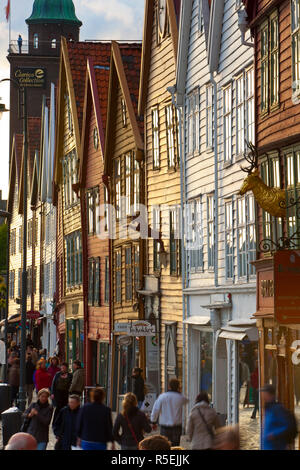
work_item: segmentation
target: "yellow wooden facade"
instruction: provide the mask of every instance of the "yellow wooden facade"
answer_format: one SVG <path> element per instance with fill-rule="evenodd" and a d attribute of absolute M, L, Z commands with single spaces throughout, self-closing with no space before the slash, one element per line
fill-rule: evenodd
<path fill-rule="evenodd" d="M 166 120 L 166 108 L 171 105 L 172 96 L 167 89 L 176 83 L 176 70 L 178 31 L 177 19 L 173 0 L 167 2 L 167 15 L 165 29 L 160 30 L 158 21 L 159 13 L 159 2 L 155 0 L 148 0 L 146 4 L 142 66 L 139 103 L 139 114 L 144 115 L 145 133 L 145 185 L 146 203 L 148 210 L 149 223 L 153 229 L 153 208 L 156 206 L 161 208 L 160 228 L 163 233 L 164 248 L 167 253 L 165 265 L 161 264 L 161 270 L 155 269 L 154 262 L 154 243 L 152 239 L 148 239 L 147 250 L 147 263 L 146 274 L 158 277 L 160 281 L 160 335 L 161 389 L 166 390 L 166 382 L 173 374 L 182 380 L 182 283 L 180 273 L 180 240 L 177 241 L 176 256 L 176 274 L 171 275 L 170 266 L 170 244 L 169 227 L 170 217 L 169 208 L 180 207 L 181 196 L 180 189 L 180 172 L 178 146 L 178 124 L 176 120 L 177 113 L 173 107 L 175 163 L 174 167 L 170 168 L 168 162 L 168 136 Z M 173 351 L 176 355 L 176 366 L 170 375 L 167 370 L 167 351 L 169 347 L 167 329 L 172 324 L 174 335 Z M 153 110 L 158 110 L 159 146 L 159 168 L 155 170 L 153 162 L 154 158 L 153 115 Z"/>
<path fill-rule="evenodd" d="M 62 233 L 58 234 L 63 244 L 63 250 L 64 254 L 63 259 L 64 264 L 63 271 L 63 278 L 62 282 L 63 288 L 62 302 L 65 308 L 66 332 L 66 356 L 70 363 L 74 360 L 76 352 L 74 349 L 74 322 L 79 322 L 83 324 L 84 313 L 83 300 L 82 269 L 82 250 L 81 215 L 80 200 L 76 193 L 74 185 L 78 184 L 78 168 L 80 149 L 80 136 L 77 112 L 76 100 L 74 92 L 72 75 L 68 57 L 67 43 L 63 37 L 62 39 L 61 61 L 60 68 L 60 77 L 58 97 L 58 106 L 57 125 L 55 167 L 55 182 L 61 202 L 60 206 L 62 213 L 58 217 L 62 219 Z M 77 263 L 81 263 L 81 276 L 77 277 L 77 280 L 70 285 L 68 281 L 68 264 L 67 241 L 68 237 L 75 234 L 77 232 L 81 240 L 81 262 L 77 259 Z M 74 154 L 72 171 L 74 172 L 74 176 L 73 185 L 65 182 L 64 179 L 63 161 L 72 153 Z M 83 360 L 83 355 L 81 354 L 80 360 Z"/>

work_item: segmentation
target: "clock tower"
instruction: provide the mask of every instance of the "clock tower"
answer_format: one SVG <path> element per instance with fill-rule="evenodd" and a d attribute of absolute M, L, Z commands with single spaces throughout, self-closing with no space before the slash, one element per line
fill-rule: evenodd
<path fill-rule="evenodd" d="M 22 80 L 28 85 L 27 90 L 27 100 L 28 116 L 35 117 L 41 117 L 42 101 L 43 94 L 49 98 L 51 82 L 57 84 L 59 75 L 60 49 L 61 35 L 70 41 L 79 41 L 79 34 L 82 23 L 77 17 L 75 12 L 75 8 L 72 0 L 34 0 L 31 16 L 26 21 L 28 28 L 28 37 L 26 41 L 23 37 L 21 48 L 17 40 L 10 42 L 8 60 L 10 63 L 10 78 L 18 81 Z M 22 122 L 18 117 L 18 89 L 12 83 L 10 94 L 10 144 L 12 141 L 12 136 L 16 133 L 22 133 Z"/>

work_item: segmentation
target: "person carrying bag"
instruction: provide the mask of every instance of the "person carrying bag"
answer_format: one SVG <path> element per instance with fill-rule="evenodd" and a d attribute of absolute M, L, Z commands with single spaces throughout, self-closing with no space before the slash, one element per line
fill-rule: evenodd
<path fill-rule="evenodd" d="M 220 425 L 217 413 L 214 409 L 209 406 L 209 399 L 206 392 L 201 392 L 196 399 L 196 403 L 189 416 L 188 421 L 187 433 L 191 442 L 191 450 L 207 450 L 212 449 L 215 436 L 215 431 Z"/>

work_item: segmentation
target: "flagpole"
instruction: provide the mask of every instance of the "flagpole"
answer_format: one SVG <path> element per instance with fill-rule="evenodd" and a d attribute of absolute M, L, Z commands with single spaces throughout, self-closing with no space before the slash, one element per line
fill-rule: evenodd
<path fill-rule="evenodd" d="M 13 0 L 10 0 L 9 13 L 9 53 L 11 52 L 10 47 L 11 49 L 11 9 L 12 11 L 11 6 L 11 1 Z"/>

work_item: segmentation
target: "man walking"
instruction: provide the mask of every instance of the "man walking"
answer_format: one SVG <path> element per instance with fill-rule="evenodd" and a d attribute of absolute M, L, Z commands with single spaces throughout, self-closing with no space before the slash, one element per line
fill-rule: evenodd
<path fill-rule="evenodd" d="M 56 437 L 57 441 L 55 446 L 55 450 L 71 450 L 71 446 L 76 446 L 77 438 L 77 431 L 76 427 L 77 423 L 77 419 L 80 408 L 80 397 L 77 395 L 69 395 L 68 406 L 61 409 L 53 426 L 53 431 Z"/>
<path fill-rule="evenodd" d="M 145 393 L 144 388 L 145 390 L 144 380 L 141 374 L 142 370 L 139 367 L 135 367 L 132 372 L 133 388 L 133 393 L 137 396 L 138 406 L 139 410 L 141 408 L 145 398 Z"/>
<path fill-rule="evenodd" d="M 180 382 L 176 379 L 170 379 L 168 392 L 161 394 L 157 399 L 154 404 L 151 416 L 151 422 L 155 425 L 154 430 L 159 419 L 160 430 L 160 434 L 168 438 L 168 439 L 174 447 L 180 445 L 180 440 L 182 432 L 182 413 L 183 407 L 189 400 L 180 393 Z"/>
<path fill-rule="evenodd" d="M 85 374 L 84 370 L 81 366 L 81 362 L 79 360 L 75 360 L 73 363 L 73 375 L 72 382 L 71 384 L 69 393 L 81 396 L 83 392 L 85 384 Z"/>
<path fill-rule="evenodd" d="M 71 385 L 72 379 L 72 374 L 68 372 L 68 364 L 65 362 L 61 364 L 61 370 L 55 376 L 52 383 L 51 390 L 51 398 L 55 407 L 54 417 L 53 420 L 53 424 L 54 424 L 60 410 L 64 407 L 68 405 L 69 390 Z"/>
<path fill-rule="evenodd" d="M 296 423 L 292 414 L 279 403 L 275 399 L 275 388 L 269 384 L 264 386 L 261 390 L 262 401 L 265 403 L 265 414 L 263 426 L 262 446 L 262 450 L 287 450 L 288 444 L 292 442 L 295 438 L 297 433 Z"/>

